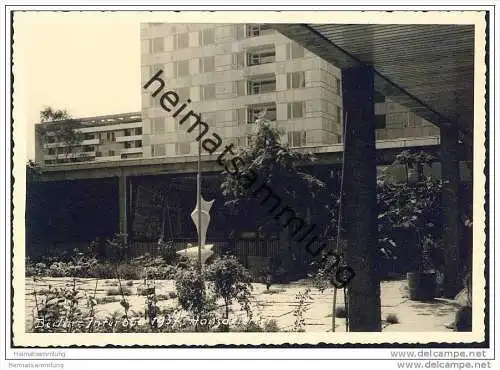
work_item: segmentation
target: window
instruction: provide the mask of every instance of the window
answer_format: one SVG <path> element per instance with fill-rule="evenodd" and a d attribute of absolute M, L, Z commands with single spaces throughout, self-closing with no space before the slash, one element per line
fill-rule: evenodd
<path fill-rule="evenodd" d="M 341 83 L 339 78 L 337 77 L 335 77 L 335 88 L 337 95 L 341 96 Z"/>
<path fill-rule="evenodd" d="M 251 124 L 255 123 L 257 119 L 262 118 L 271 121 L 276 121 L 276 106 L 273 102 L 272 104 L 259 104 L 248 106 L 247 113 L 247 124 Z"/>
<path fill-rule="evenodd" d="M 115 141 L 115 133 L 113 132 L 106 132 L 106 134 L 105 141 L 107 142 L 111 142 Z"/>
<path fill-rule="evenodd" d="M 386 116 L 385 114 L 383 115 L 376 115 L 375 118 L 375 129 L 385 129 L 386 127 Z"/>
<path fill-rule="evenodd" d="M 150 39 L 150 52 L 153 53 L 159 53 L 164 51 L 164 38 L 152 38 L 154 39 Z"/>
<path fill-rule="evenodd" d="M 246 94 L 246 85 L 244 80 L 240 80 L 238 81 L 234 81 L 233 86 L 233 92 L 236 92 L 236 95 L 239 96 L 245 96 Z"/>
<path fill-rule="evenodd" d="M 212 57 L 203 57 L 199 59 L 199 69 L 200 73 L 204 73 L 213 72 L 215 69 L 215 65 L 214 56 L 210 56 Z"/>
<path fill-rule="evenodd" d="M 288 103 L 287 105 L 288 119 L 292 119 L 301 118 L 304 116 L 304 107 L 305 103 L 303 102 L 295 102 L 291 103 Z"/>
<path fill-rule="evenodd" d="M 155 117 L 157 118 L 153 118 L 151 122 L 151 132 L 154 134 L 161 134 L 165 133 L 165 129 L 164 118 L 162 117 Z"/>
<path fill-rule="evenodd" d="M 98 151 L 96 151 L 96 157 L 102 157 L 102 152 Z"/>
<path fill-rule="evenodd" d="M 190 91 L 190 87 L 178 87 L 180 88 L 176 88 L 175 92 L 176 92 L 179 98 L 179 101 L 187 101 L 188 97 L 189 99 Z"/>
<path fill-rule="evenodd" d="M 342 111 L 341 107 L 337 106 L 336 105 L 336 110 L 337 122 L 340 123 L 342 122 Z"/>
<path fill-rule="evenodd" d="M 136 128 L 135 129 L 135 135 L 142 135 L 142 127 L 138 127 Z"/>
<path fill-rule="evenodd" d="M 245 123 L 246 121 L 246 109 L 244 108 L 238 108 L 240 109 L 235 109 L 233 112 L 234 121 L 239 125 L 241 125 Z"/>
<path fill-rule="evenodd" d="M 125 129 L 124 132 L 124 136 L 130 136 L 131 134 L 131 130 L 129 129 Z"/>
<path fill-rule="evenodd" d="M 291 44 L 287 44 L 287 57 L 289 60 L 293 59 L 304 58 L 304 48 L 298 44 L 296 43 L 289 43 Z"/>
<path fill-rule="evenodd" d="M 186 33 L 179 33 L 174 35 L 174 49 L 179 49 L 188 48 L 189 46 L 189 35 L 186 31 Z"/>
<path fill-rule="evenodd" d="M 155 157 L 156 156 L 165 156 L 166 154 L 166 145 L 164 144 L 154 144 L 152 145 L 151 146 L 151 156 Z"/>
<path fill-rule="evenodd" d="M 114 150 L 109 150 L 108 152 L 108 156 L 112 157 L 112 156 L 116 155 L 115 154 Z"/>
<path fill-rule="evenodd" d="M 306 131 L 291 131 L 293 132 L 288 132 L 288 142 L 289 146 L 294 147 L 305 146 L 306 144 Z"/>
<path fill-rule="evenodd" d="M 273 63 L 275 62 L 275 51 L 274 46 L 270 46 L 265 48 L 253 51 L 247 51 L 247 65 L 250 66 Z"/>
<path fill-rule="evenodd" d="M 150 69 L 150 76 L 154 76 L 157 72 L 164 69 L 164 65 L 162 64 L 154 64 L 149 67 Z"/>
<path fill-rule="evenodd" d="M 293 72 L 291 73 L 287 73 L 287 89 L 305 88 L 305 72 Z"/>
<path fill-rule="evenodd" d="M 260 36 L 272 33 L 273 31 L 269 24 L 247 24 L 246 27 L 247 32 L 246 33 L 247 36 L 250 37 Z"/>
<path fill-rule="evenodd" d="M 177 155 L 182 155 L 189 154 L 190 152 L 190 143 L 175 143 L 175 151 Z"/>
<path fill-rule="evenodd" d="M 49 148 L 48 151 L 48 155 L 55 155 L 55 151 L 54 148 Z"/>
<path fill-rule="evenodd" d="M 201 100 L 205 100 L 214 99 L 216 94 L 215 93 L 216 89 L 215 88 L 215 84 L 207 84 L 209 85 L 204 85 L 200 87 L 200 98 Z"/>
<path fill-rule="evenodd" d="M 244 59 L 244 52 L 238 52 L 232 54 L 232 68 L 233 70 L 237 70 L 242 68 L 245 66 Z"/>
<path fill-rule="evenodd" d="M 127 149 L 131 148 L 131 143 L 129 142 L 124 142 L 124 148 Z"/>
<path fill-rule="evenodd" d="M 91 140 L 95 138 L 94 134 L 86 133 L 84 135 L 84 139 L 87 140 Z"/>
<path fill-rule="evenodd" d="M 385 96 L 380 93 L 377 91 L 375 91 L 374 94 L 374 103 L 385 103 Z"/>
<path fill-rule="evenodd" d="M 142 142 L 141 140 L 137 140 L 133 143 L 135 143 L 135 148 L 139 148 L 142 147 Z"/>
<path fill-rule="evenodd" d="M 276 91 L 276 80 L 275 76 L 269 76 L 267 77 L 262 77 L 258 79 L 252 81 L 248 81 L 248 91 L 250 95 L 258 94 Z"/>
<path fill-rule="evenodd" d="M 202 121 L 206 123 L 211 127 L 216 125 L 216 112 L 204 112 L 206 113 L 202 113 Z"/>
<path fill-rule="evenodd" d="M 390 128 L 403 128 L 407 126 L 408 117 L 408 113 L 406 112 L 392 112 L 387 114 L 387 126 Z"/>
<path fill-rule="evenodd" d="M 245 38 L 245 24 L 233 24 L 233 38 L 236 40 L 241 40 Z"/>
<path fill-rule="evenodd" d="M 182 61 L 178 61 L 174 63 L 174 71 L 175 75 L 177 78 L 187 76 L 189 75 L 189 60 L 184 60 Z"/>
<path fill-rule="evenodd" d="M 235 146 L 238 148 L 242 148 L 251 145 L 252 141 L 252 136 L 250 135 L 246 136 L 236 137 L 235 140 Z"/>
<path fill-rule="evenodd" d="M 213 28 L 203 29 L 199 34 L 199 42 L 200 46 L 204 46 L 214 44 L 215 42 L 215 29 Z"/>

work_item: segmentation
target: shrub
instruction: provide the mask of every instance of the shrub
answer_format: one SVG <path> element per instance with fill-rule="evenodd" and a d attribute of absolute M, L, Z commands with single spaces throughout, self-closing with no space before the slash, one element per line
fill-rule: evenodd
<path fill-rule="evenodd" d="M 107 279 L 111 279 L 116 278 L 116 271 L 115 267 L 111 264 L 107 262 L 98 262 L 89 268 L 87 277 L 92 278 Z"/>
<path fill-rule="evenodd" d="M 346 318 L 346 312 L 345 307 L 340 307 L 342 306 L 335 308 L 335 317 L 340 318 Z"/>
<path fill-rule="evenodd" d="M 99 304 L 105 304 L 112 303 L 120 301 L 120 298 L 119 298 L 114 295 L 109 295 L 111 296 L 99 297 L 101 298 L 96 298 L 96 303 Z"/>
<path fill-rule="evenodd" d="M 204 274 L 202 273 L 192 265 L 188 265 L 183 269 L 179 269 L 176 275 L 175 283 L 179 305 L 185 310 L 189 312 L 192 318 L 195 318 L 195 331 L 207 331 L 211 328 L 207 325 L 203 326 L 201 320 L 211 321 L 214 317 L 215 303 L 215 299 L 207 294 Z"/>
<path fill-rule="evenodd" d="M 267 321 L 264 324 L 263 331 L 266 332 L 279 332 L 280 330 L 279 325 L 278 325 L 276 320 L 272 319 Z"/>
<path fill-rule="evenodd" d="M 399 323 L 399 319 L 397 315 L 390 313 L 392 314 L 387 314 L 386 317 L 385 321 L 389 324 L 397 324 Z"/>
<path fill-rule="evenodd" d="M 131 280 L 138 280 L 141 278 L 140 267 L 131 264 L 125 263 L 118 265 L 118 273 L 122 279 Z"/>
<path fill-rule="evenodd" d="M 131 295 L 131 291 L 130 289 L 126 287 L 122 287 L 122 289 L 118 288 L 111 288 L 107 290 L 107 295 L 110 296 L 121 296 L 123 292 L 123 295 Z"/>
<path fill-rule="evenodd" d="M 306 324 L 304 316 L 305 312 L 310 308 L 308 306 L 312 299 L 310 295 L 310 288 L 307 288 L 304 292 L 300 291 L 296 294 L 296 299 L 298 303 L 293 312 L 295 319 L 294 325 L 292 331 L 297 332 L 304 332 Z"/>
<path fill-rule="evenodd" d="M 251 282 L 251 276 L 247 269 L 243 267 L 235 256 L 224 256 L 216 259 L 207 269 L 206 274 L 207 278 L 213 282 L 215 296 L 223 299 L 225 304 L 225 318 L 227 319 L 229 315 L 229 308 L 235 298 L 243 309 L 246 311 L 248 316 L 251 316 L 250 299 L 252 287 Z"/>
<path fill-rule="evenodd" d="M 190 267 L 184 270 L 180 270 L 176 276 L 176 280 L 175 284 L 178 296 L 179 302 L 182 308 L 195 314 L 196 315 L 204 311 L 204 306 L 206 302 L 206 290 L 204 278 L 194 267 Z"/>

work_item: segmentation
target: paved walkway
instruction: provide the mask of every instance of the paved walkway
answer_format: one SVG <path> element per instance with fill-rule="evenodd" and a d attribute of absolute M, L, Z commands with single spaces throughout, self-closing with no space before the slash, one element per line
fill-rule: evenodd
<path fill-rule="evenodd" d="M 414 332 L 420 331 L 435 332 L 452 331 L 445 326 L 453 321 L 458 305 L 454 300 L 437 299 L 432 302 L 420 302 L 410 301 L 406 295 L 406 281 L 381 282 L 382 321 L 389 314 L 395 314 L 400 322 L 396 324 L 389 324 L 383 321 L 383 331 Z M 264 320 L 275 319 L 281 330 L 292 330 L 295 321 L 294 310 L 298 306 L 297 293 L 307 290 L 307 281 L 282 285 L 274 285 L 267 292 L 265 285 L 257 283 L 253 284 L 252 310 L 256 319 L 260 318 Z M 328 289 L 322 293 L 312 287 L 310 294 L 312 300 L 306 305 L 307 309 L 303 316 L 306 323 L 305 330 L 324 332 L 332 330 L 332 321 L 331 312 L 333 293 L 333 289 Z M 166 296 L 158 304 L 161 308 L 177 306 L 177 299 L 167 298 L 169 292 L 175 292 L 174 282 L 170 280 L 156 282 L 157 290 L 157 295 Z M 32 278 L 26 278 L 25 306 L 27 328 L 31 326 L 35 302 L 33 292 L 34 283 Z M 104 317 L 117 311 L 122 313 L 123 309 L 119 303 L 119 296 L 107 297 L 116 302 L 103 303 L 96 306 L 96 317 Z M 133 281 L 133 286 L 127 287 L 133 294 L 127 297 L 132 311 L 143 313 L 145 305 L 145 297 L 136 295 L 136 290 L 141 281 Z M 38 295 L 49 287 L 62 287 L 70 282 L 68 278 L 38 278 L 36 284 Z M 104 299 L 109 289 L 117 288 L 117 280 L 99 280 L 97 290 L 97 299 Z M 95 279 L 77 279 L 77 285 L 92 296 L 95 287 Z M 345 331 L 345 319 L 336 318 L 336 331 Z M 339 289 L 337 299 L 337 307 L 344 306 L 343 291 Z M 243 315 L 237 303 L 231 307 L 235 315 Z"/>

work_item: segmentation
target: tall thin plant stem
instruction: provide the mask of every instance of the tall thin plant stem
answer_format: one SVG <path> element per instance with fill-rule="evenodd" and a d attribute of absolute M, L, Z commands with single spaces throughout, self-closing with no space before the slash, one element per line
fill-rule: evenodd
<path fill-rule="evenodd" d="M 341 178 L 340 190 L 339 205 L 338 217 L 337 230 L 336 251 L 338 254 L 340 247 L 340 236 L 341 228 L 343 197 L 344 178 L 345 170 L 345 144 L 346 138 L 347 116 L 347 111 L 345 114 L 343 125 L 343 133 L 342 131 L 343 141 L 342 161 Z M 334 286 L 334 291 L 332 313 L 332 332 L 335 332 L 335 314 L 337 298 L 337 288 L 338 287 Z M 341 257 L 341 264 L 343 260 L 343 253 L 339 253 Z M 346 324 L 347 322 L 347 315 L 346 317 Z M 346 329 L 347 331 L 347 324 Z"/>

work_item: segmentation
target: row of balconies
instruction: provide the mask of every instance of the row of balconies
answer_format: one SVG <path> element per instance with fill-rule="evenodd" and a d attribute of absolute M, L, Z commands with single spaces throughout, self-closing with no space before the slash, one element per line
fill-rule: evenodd
<path fill-rule="evenodd" d="M 74 146 L 101 145 L 100 144 L 113 142 L 112 138 L 109 140 L 98 138 L 91 139 L 86 139 Z M 142 134 L 140 135 L 118 136 L 114 136 L 114 142 L 121 143 L 142 140 Z M 48 149 L 66 147 L 65 143 L 59 142 L 55 142 L 51 143 L 44 143 L 43 146 L 44 149 Z"/>

